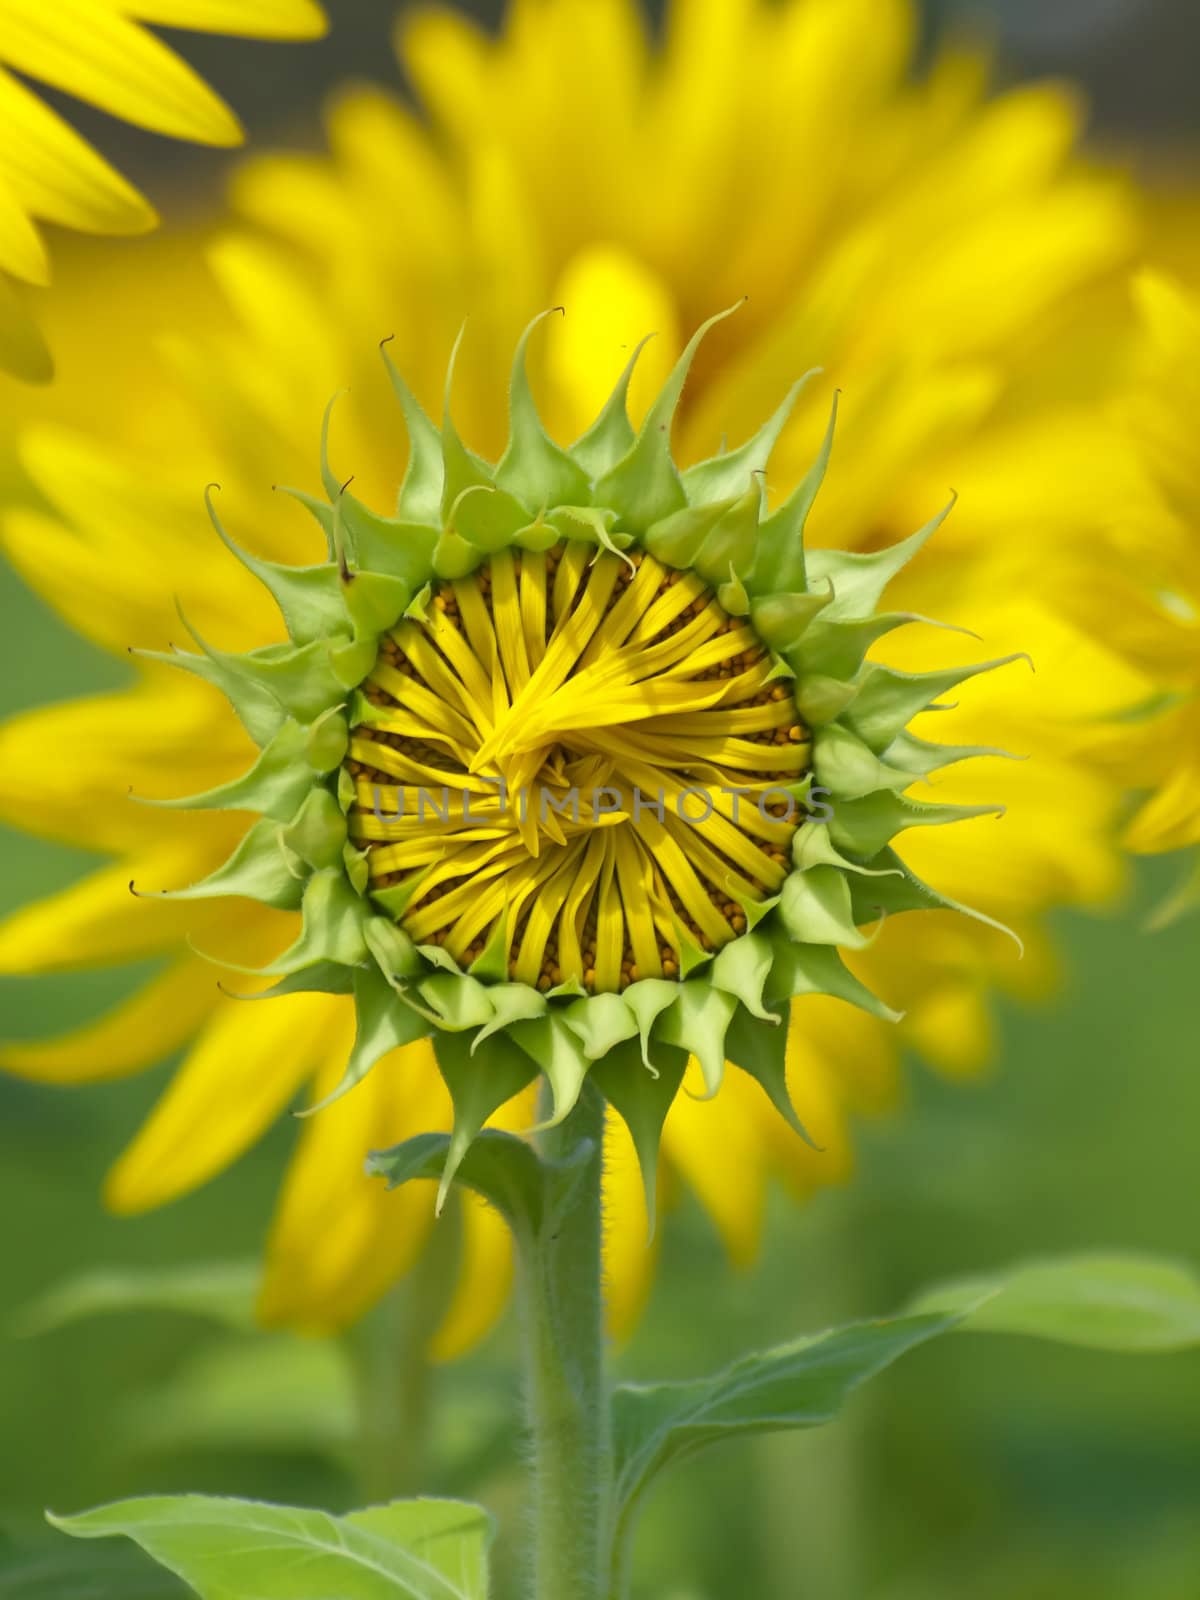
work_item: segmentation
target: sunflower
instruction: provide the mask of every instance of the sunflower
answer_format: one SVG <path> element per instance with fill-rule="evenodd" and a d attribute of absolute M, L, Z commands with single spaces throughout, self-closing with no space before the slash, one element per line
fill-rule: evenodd
<path fill-rule="evenodd" d="M 0 0 L 0 367 L 27 380 L 46 380 L 52 371 L 50 353 L 11 278 L 40 287 L 49 282 L 49 260 L 38 223 L 50 223 L 91 233 L 134 234 L 153 228 L 156 220 L 149 203 L 22 81 L 29 77 L 155 133 L 212 145 L 235 145 L 242 137 L 239 121 L 224 103 L 166 44 L 144 27 L 145 23 L 262 38 L 313 38 L 325 31 L 325 18 L 314 0 L 114 0 Z"/>
<path fill-rule="evenodd" d="M 375 347 L 381 337 L 427 413 L 438 415 L 446 355 L 466 311 L 454 416 L 476 459 L 500 461 L 508 438 L 502 395 L 511 353 L 531 315 L 559 303 L 529 359 L 550 436 L 576 439 L 600 410 L 615 370 L 647 328 L 658 328 L 630 378 L 629 413 L 640 421 L 715 298 L 750 300 L 704 340 L 674 420 L 675 459 L 694 465 L 751 431 L 813 366 L 773 450 L 768 492 L 780 504 L 821 450 L 835 378 L 843 392 L 837 444 L 806 534 L 811 549 L 889 550 L 957 487 L 955 516 L 888 589 L 893 621 L 933 614 L 979 633 L 993 657 L 1028 651 L 1038 667 L 982 677 L 959 707 L 943 702 L 922 736 L 997 752 L 933 775 L 923 798 L 953 805 L 1007 804 L 1007 814 L 904 835 L 905 865 L 1023 935 L 1024 965 L 1001 934 L 949 911 L 929 911 L 915 940 L 896 917 L 846 965 L 904 1016 L 901 1026 L 823 995 L 808 997 L 788 1038 L 788 1086 L 817 1150 L 789 1131 L 745 1072 L 728 1073 L 716 1102 L 677 1095 L 663 1126 L 662 1192 L 694 1191 L 737 1261 L 753 1255 L 771 1172 L 801 1193 L 849 1174 L 848 1116 L 892 1101 L 898 1041 L 961 1073 L 987 1056 L 989 986 L 1038 992 L 1054 973 L 1037 915 L 1051 905 L 1102 900 L 1118 880 L 1110 836 L 1119 790 L 1068 737 L 1073 726 L 1127 693 L 1130 670 L 1066 615 L 1042 577 L 1046 547 L 1083 542 L 1138 475 L 1128 437 L 1109 413 L 1131 328 L 1109 308 L 1137 232 L 1124 187 L 1070 154 L 1079 114 L 1063 90 L 1026 87 L 988 100 L 979 59 L 953 53 L 910 80 L 913 18 L 902 3 L 675 5 L 661 49 L 647 41 L 632 4 L 544 0 L 514 6 L 498 40 L 436 11 L 405 25 L 404 58 L 434 127 L 379 91 L 353 90 L 330 110 L 331 156 L 263 156 L 234 179 L 244 224 L 211 240 L 206 278 L 191 250 L 164 238 L 131 260 L 81 255 L 48 306 L 68 366 L 20 446 L 27 502 L 5 518 L 5 545 L 22 574 L 86 635 L 117 652 L 180 642 L 174 595 L 211 649 L 242 652 L 281 639 L 277 617 L 248 571 L 215 559 L 195 486 L 220 481 L 220 515 L 259 561 L 320 564 L 326 553 L 270 479 L 312 490 L 311 439 L 324 404 L 350 380 L 329 421 L 329 452 L 362 504 L 387 508 L 407 456 Z M 314 1078 L 318 1100 L 337 1089 L 355 1032 L 346 996 L 297 994 L 253 1006 L 220 996 L 207 966 L 179 940 L 243 966 L 272 960 L 295 938 L 295 913 L 236 901 L 131 898 L 204 878 L 237 846 L 245 821 L 135 805 L 233 780 L 254 751 L 212 687 L 141 660 L 131 689 L 16 719 L 5 732 L 3 812 L 20 826 L 89 844 L 118 860 L 76 887 L 17 914 L 0 932 L 0 963 L 23 973 L 154 954 L 168 959 L 160 977 L 117 1012 L 68 1039 L 5 1049 L 11 1070 L 62 1082 L 137 1070 L 186 1045 L 184 1067 L 109 1182 L 109 1202 L 132 1212 L 181 1194 L 230 1162 Z M 388 1196 L 359 1173 L 361 1152 L 452 1121 L 453 1105 L 436 1071 L 392 1073 L 386 1063 L 304 1125 L 269 1247 L 264 1314 L 322 1327 L 358 1313 L 414 1256 L 432 1209 L 417 1189 Z M 615 1220 L 645 1212 L 635 1151 L 620 1118 L 611 1119 L 608 1169 L 612 1314 L 627 1325 L 650 1279 L 644 1229 Z M 484 1327 L 507 1290 L 506 1241 L 493 1213 L 467 1209 L 464 1286 L 437 1349 L 448 1354 Z M 952 670 L 971 657 L 960 633 L 909 626 L 888 634 L 888 661 L 907 671 Z M 519 1096 L 496 1114 L 510 1126 L 530 1121 Z M 72 749 L 69 771 L 40 759 L 48 746 Z M 102 327 L 84 309 L 99 287 L 109 312 Z"/>

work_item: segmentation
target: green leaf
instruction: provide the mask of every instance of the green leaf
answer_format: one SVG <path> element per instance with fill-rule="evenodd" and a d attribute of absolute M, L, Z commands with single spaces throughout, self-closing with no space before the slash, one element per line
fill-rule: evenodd
<path fill-rule="evenodd" d="M 71 1517 L 48 1516 L 52 1524 L 74 1537 L 93 1539 L 124 1535 L 193 1586 L 202 1600 L 311 1600 L 326 1596 L 344 1600 L 486 1600 L 486 1551 L 492 1529 L 483 1509 L 460 1502 L 425 1500 L 398 1502 L 336 1517 L 322 1511 L 239 1500 L 187 1495 L 126 1500 Z"/>
<path fill-rule="evenodd" d="M 12 1547 L 6 1541 L 0 1544 L 0 1600 L 186 1600 L 189 1593 L 174 1577 L 152 1564 L 141 1551 L 130 1545 L 103 1550 L 69 1545 L 54 1537 L 53 1546 Z"/>
<path fill-rule="evenodd" d="M 939 1285 L 919 1295 L 909 1309 L 915 1312 L 965 1313 L 969 1330 L 1030 1335 L 1080 1346 L 1119 1352 L 1180 1350 L 1200 1344 L 1200 1282 L 1194 1269 L 1184 1264 L 1133 1255 L 1099 1254 L 1034 1261 L 999 1274 L 981 1275 Z"/>
<path fill-rule="evenodd" d="M 711 1377 L 682 1382 L 619 1386 L 613 1394 L 614 1502 L 617 1560 L 630 1540 L 643 1494 L 662 1469 L 709 1445 L 751 1434 L 815 1427 L 835 1419 L 855 1387 L 886 1368 L 907 1351 L 954 1325 L 954 1316 L 928 1315 L 852 1326 L 803 1338 L 793 1343 L 744 1358 Z"/>
<path fill-rule="evenodd" d="M 259 1265 L 252 1261 L 233 1261 L 144 1268 L 98 1268 L 66 1280 L 17 1312 L 9 1328 L 15 1336 L 33 1337 L 100 1315 L 165 1311 L 201 1317 L 241 1331 L 255 1326 L 254 1308 L 260 1273 Z"/>
<path fill-rule="evenodd" d="M 290 1333 L 265 1333 L 258 1329 L 252 1336 L 215 1340 L 190 1353 L 166 1378 L 125 1399 L 118 1424 L 120 1443 L 141 1454 L 202 1450 L 260 1454 L 270 1451 L 322 1454 L 343 1462 L 355 1442 L 358 1423 L 354 1376 L 344 1342 Z"/>
<path fill-rule="evenodd" d="M 455 1180 L 479 1193 L 514 1226 L 536 1227 L 540 1224 L 544 1202 L 544 1181 L 541 1161 L 532 1146 L 524 1140 L 500 1130 L 483 1130 L 475 1139 L 457 1167 Z M 367 1159 L 367 1174 L 384 1177 L 390 1190 L 413 1180 L 441 1180 L 449 1153 L 451 1136 L 443 1133 L 422 1134 L 385 1150 L 371 1152 Z"/>
<path fill-rule="evenodd" d="M 615 1559 L 622 1565 L 640 1501 L 649 1483 L 666 1466 L 720 1440 L 774 1431 L 814 1427 L 833 1420 L 855 1388 L 913 1348 L 953 1330 L 1023 1334 L 1082 1347 L 1119 1352 L 1171 1351 L 1200 1345 L 1200 1279 L 1190 1266 L 1138 1257 L 1097 1255 L 1045 1260 L 937 1287 L 919 1296 L 904 1316 L 827 1331 L 742 1359 L 715 1375 L 685 1382 L 621 1386 L 613 1395 Z"/>

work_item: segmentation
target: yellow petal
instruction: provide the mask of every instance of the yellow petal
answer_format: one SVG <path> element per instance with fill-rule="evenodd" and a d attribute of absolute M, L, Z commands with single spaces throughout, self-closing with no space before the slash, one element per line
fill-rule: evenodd
<path fill-rule="evenodd" d="M 41 0 L 5 0 L 0 56 L 10 66 L 130 122 L 162 134 L 217 145 L 237 144 L 242 136 L 236 117 L 193 71 L 162 42 L 124 16 L 86 0 L 58 0 L 50 7 Z"/>
<path fill-rule="evenodd" d="M 0 68 L 0 126 L 6 133 L 0 148 L 0 173 L 17 203 L 32 216 L 90 233 L 136 234 L 154 227 L 157 217 L 148 203 L 66 123 L 20 82 Z"/>
<path fill-rule="evenodd" d="M 116 11 L 135 15 L 139 21 L 191 30 L 235 35 L 248 38 L 312 39 L 324 36 L 328 30 L 328 21 L 316 0 L 127 0 L 102 0 Z"/>
<path fill-rule="evenodd" d="M 188 957 L 167 968 L 162 974 L 102 1018 L 47 1042 L 12 1043 L 0 1047 L 0 1069 L 43 1083 L 68 1084 L 100 1081 L 124 1076 L 150 1066 L 175 1050 L 197 1029 L 220 999 L 215 971 L 210 963 Z"/>
<path fill-rule="evenodd" d="M 49 282 L 49 262 L 40 233 L 17 198 L 0 157 L 0 271 L 6 271 L 28 283 L 43 286 Z"/>
<path fill-rule="evenodd" d="M 450 1361 L 467 1352 L 491 1330 L 507 1303 L 513 1280 L 513 1239 L 505 1221 L 479 1197 L 467 1192 L 463 1197 L 461 1254 L 457 1287 L 442 1322 L 427 1348 L 431 1360 Z M 443 1241 L 434 1236 L 428 1248 L 445 1247 Z"/>
<path fill-rule="evenodd" d="M 202 1184 L 240 1156 L 281 1113 L 321 1057 L 345 1000 L 324 995 L 297 994 L 264 1002 L 225 1000 L 209 1021 L 140 1132 L 110 1173 L 105 1190 L 106 1203 L 123 1214 L 135 1213 L 160 1205 Z"/>
<path fill-rule="evenodd" d="M 46 383 L 53 376 L 54 366 L 48 347 L 15 287 L 0 273 L 0 369 L 28 383 Z"/>
<path fill-rule="evenodd" d="M 757 1252 L 762 1225 L 766 1183 L 755 1098 L 763 1091 L 743 1073 L 729 1069 L 716 1101 L 702 1101 L 694 1097 L 703 1091 L 703 1081 L 694 1060 L 665 1121 L 662 1151 L 684 1182 L 692 1189 L 714 1223 L 734 1264 L 748 1266 Z"/>
<path fill-rule="evenodd" d="M 642 1177 L 632 1138 L 623 1119 L 610 1111 L 606 1119 L 604 1162 L 604 1268 L 607 1291 L 606 1306 L 608 1325 L 613 1337 L 621 1341 L 630 1335 L 644 1308 L 658 1258 L 662 1222 L 653 1242 L 649 1239 L 649 1223 Z"/>
<path fill-rule="evenodd" d="M 665 380 L 679 345 L 678 320 L 670 289 L 646 262 L 617 245 L 599 244 L 586 247 L 570 258 L 551 291 L 551 299 L 565 308 L 565 317 L 553 320 L 547 332 L 546 368 L 555 392 L 555 417 L 561 419 L 563 437 L 577 437 L 596 419 L 639 340 L 651 331 L 656 335 L 641 355 L 630 385 L 630 416 L 640 419 Z"/>
<path fill-rule="evenodd" d="M 205 872 L 192 847 L 170 840 L 142 857 L 133 868 L 128 861 L 99 870 L 65 890 L 18 909 L 0 925 L 0 973 L 29 974 L 120 963 L 177 946 L 185 935 L 212 920 L 213 910 L 198 905 L 136 898 L 129 890 L 134 871 L 144 874 L 142 881 L 156 887 L 191 883 Z"/>
<path fill-rule="evenodd" d="M 382 1179 L 365 1175 L 366 1154 L 422 1132 L 449 1126 L 451 1108 L 427 1040 L 388 1054 L 355 1089 L 306 1120 L 289 1169 L 270 1235 L 260 1314 L 267 1323 L 290 1323 L 315 1332 L 330 1332 L 363 1312 L 415 1260 L 433 1223 L 434 1184 L 412 1183 L 390 1192 Z M 351 1036 L 344 1023 L 340 1039 L 329 1048 L 329 1058 L 315 1085 L 317 1097 L 332 1091 L 338 1083 Z"/>
<path fill-rule="evenodd" d="M 227 830 L 209 827 L 212 819 L 156 810 L 138 801 L 198 793 L 248 769 L 254 754 L 249 740 L 226 713 L 216 717 L 214 702 L 181 674 L 160 674 L 131 690 L 60 703 L 21 713 L 0 726 L 0 817 L 31 832 L 108 852 L 140 851 L 151 836 L 187 833 L 200 846 L 197 826 L 219 851 Z M 155 890 L 183 885 L 154 882 L 141 887 Z"/>

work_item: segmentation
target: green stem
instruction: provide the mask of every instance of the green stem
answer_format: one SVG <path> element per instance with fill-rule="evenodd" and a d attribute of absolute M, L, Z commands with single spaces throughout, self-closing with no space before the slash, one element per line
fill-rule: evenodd
<path fill-rule="evenodd" d="M 604 1100 L 589 1083 L 565 1122 L 542 1135 L 542 1151 L 550 1166 L 544 1216 L 523 1249 L 528 1414 L 533 1448 L 534 1504 L 534 1600 L 603 1600 L 608 1553 L 611 1458 L 608 1397 L 604 1369 L 604 1328 L 601 1252 L 601 1197 Z"/>

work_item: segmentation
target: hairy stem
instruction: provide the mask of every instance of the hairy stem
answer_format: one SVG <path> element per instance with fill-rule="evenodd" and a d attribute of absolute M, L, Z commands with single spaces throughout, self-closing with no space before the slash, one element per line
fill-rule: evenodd
<path fill-rule="evenodd" d="M 544 1216 L 523 1249 L 528 1416 L 533 1448 L 534 1500 L 534 1600 L 603 1600 L 608 1556 L 611 1450 L 605 1373 L 601 1246 L 601 1196 L 604 1101 L 596 1089 L 586 1084 L 579 1103 L 560 1126 L 543 1134 L 542 1151 L 550 1166 Z"/>

